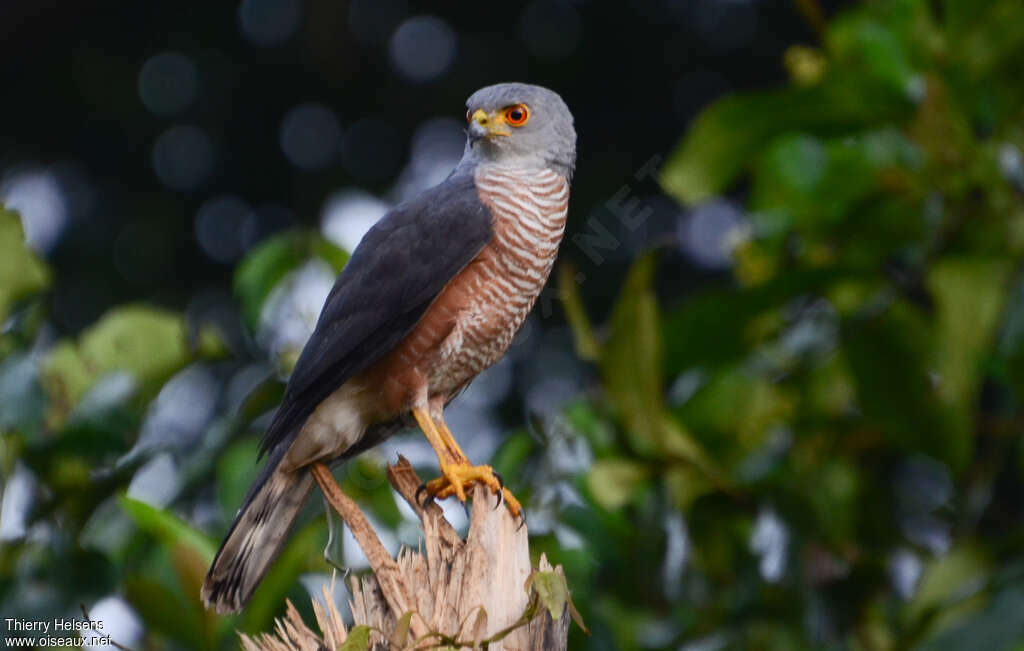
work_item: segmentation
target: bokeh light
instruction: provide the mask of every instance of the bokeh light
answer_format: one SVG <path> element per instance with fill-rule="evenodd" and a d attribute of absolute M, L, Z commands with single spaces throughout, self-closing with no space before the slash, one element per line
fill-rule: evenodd
<path fill-rule="evenodd" d="M 459 401 L 463 406 L 481 410 L 493 408 L 506 398 L 514 383 L 514 366 L 512 360 L 505 358 L 500 361 L 480 374 L 463 392 L 460 396 Z"/>
<path fill-rule="evenodd" d="M 56 175 L 50 170 L 39 167 L 30 167 L 11 172 L 0 183 L 0 201 L 10 209 L 18 211 L 21 217 L 27 242 L 32 248 L 41 253 L 48 253 L 55 247 L 66 225 L 68 218 L 68 206 Z"/>
<path fill-rule="evenodd" d="M 97 601 L 89 611 L 90 618 L 96 622 L 103 622 L 103 630 L 98 632 L 104 635 L 109 635 L 111 639 L 116 641 L 123 647 L 134 648 L 138 646 L 145 629 L 142 621 L 138 615 L 124 599 L 118 596 L 110 596 Z M 90 645 L 85 647 L 91 651 L 107 651 L 116 648 L 112 645 Z"/>
<path fill-rule="evenodd" d="M 460 438 L 460 445 L 469 459 L 487 459 L 492 458 L 501 441 L 502 427 L 500 422 L 492 411 L 488 410 L 475 409 L 461 403 L 453 403 L 445 410 L 445 418 L 447 423 L 452 431 L 465 433 Z"/>
<path fill-rule="evenodd" d="M 418 83 L 426 83 L 438 80 L 447 72 L 455 58 L 457 46 L 455 32 L 447 22 L 435 16 L 424 15 L 411 18 L 402 23 L 391 38 L 390 51 L 392 63 L 397 73 L 409 80 Z"/>
<path fill-rule="evenodd" d="M 153 148 L 152 162 L 155 173 L 162 183 L 172 190 L 189 191 L 197 189 L 207 180 L 213 170 L 215 154 L 213 143 L 205 131 L 198 127 L 190 125 L 177 125 L 166 130 L 157 139 Z"/>
<path fill-rule="evenodd" d="M 196 364 L 188 366 L 165 384 L 147 410 L 133 454 L 143 454 L 158 450 L 190 450 L 199 440 L 212 419 L 221 388 L 217 378 L 206 366 Z"/>
<path fill-rule="evenodd" d="M 367 231 L 391 208 L 390 204 L 362 190 L 351 188 L 336 192 L 328 197 L 321 212 L 321 228 L 325 237 L 349 252 L 353 251 Z"/>
<path fill-rule="evenodd" d="M 681 223 L 680 239 L 684 252 L 698 265 L 711 269 L 721 269 L 729 267 L 732 263 L 732 251 L 742 234 L 743 228 L 747 222 L 741 210 L 731 201 L 715 200 L 697 207 Z"/>
<path fill-rule="evenodd" d="M 333 111 L 325 105 L 317 103 L 306 103 L 295 107 L 286 114 L 281 126 L 279 139 L 282 150 L 291 164 L 302 169 L 311 170 L 322 169 L 332 162 L 338 151 L 341 134 L 341 123 Z"/>
<path fill-rule="evenodd" d="M 169 51 L 160 53 L 147 60 L 143 65 L 139 74 L 138 89 L 140 98 L 144 106 L 154 114 L 163 117 L 173 117 L 188 108 L 194 101 L 198 93 L 199 83 L 198 71 L 192 60 L 183 54 Z"/>
<path fill-rule="evenodd" d="M 750 536 L 749 545 L 752 552 L 760 557 L 759 568 L 762 578 L 769 583 L 775 583 L 781 580 L 785 572 L 789 540 L 789 530 L 786 524 L 780 519 L 772 508 L 764 507 L 759 512 L 752 532 Z"/>
<path fill-rule="evenodd" d="M 295 33 L 302 19 L 302 6 L 300 0 L 243 0 L 239 10 L 239 19 L 242 33 L 251 43 L 261 46 L 271 46 L 278 45 L 286 41 Z"/>
<path fill-rule="evenodd" d="M 665 522 L 666 546 L 665 558 L 662 571 L 662 576 L 665 586 L 665 595 L 672 599 L 680 597 L 682 591 L 682 579 L 691 554 L 691 543 L 683 515 L 677 512 L 669 515 Z"/>
<path fill-rule="evenodd" d="M 4 484 L 2 499 L 0 503 L 0 541 L 8 542 L 23 538 L 27 531 L 27 518 L 34 501 L 38 483 L 34 475 L 20 460 L 15 466 Z"/>
<path fill-rule="evenodd" d="M 412 138 L 409 159 L 401 174 L 395 189 L 396 198 L 400 201 L 410 198 L 443 181 L 451 172 L 460 160 L 464 150 L 466 137 L 464 123 L 452 118 L 435 118 L 426 121 L 418 127 Z"/>
<path fill-rule="evenodd" d="M 914 594 L 923 570 L 923 565 L 919 557 L 911 550 L 905 548 L 898 550 L 892 554 L 889 560 L 888 569 L 890 580 L 898 595 L 905 600 L 909 600 Z"/>
<path fill-rule="evenodd" d="M 156 455 L 150 459 L 137 470 L 128 486 L 127 493 L 128 497 L 144 502 L 158 508 L 166 507 L 179 493 L 183 484 L 183 480 L 177 464 L 171 454 L 164 452 Z"/>
<path fill-rule="evenodd" d="M 237 260 L 246 249 L 247 233 L 255 228 L 256 217 L 248 204 L 237 196 L 226 195 L 212 198 L 203 203 L 196 215 L 195 232 L 200 245 L 205 253 L 218 262 L 228 264 Z"/>
<path fill-rule="evenodd" d="M 1024 192 L 1024 159 L 1019 148 L 1009 143 L 1005 143 L 999 147 L 998 158 L 1000 170 L 1006 179 L 1012 183 L 1020 192 Z"/>
<path fill-rule="evenodd" d="M 275 287 L 261 309 L 257 339 L 264 348 L 270 352 L 273 359 L 279 360 L 290 355 L 297 355 L 311 335 L 320 312 L 336 278 L 335 270 L 322 260 L 313 259 L 289 274 Z"/>

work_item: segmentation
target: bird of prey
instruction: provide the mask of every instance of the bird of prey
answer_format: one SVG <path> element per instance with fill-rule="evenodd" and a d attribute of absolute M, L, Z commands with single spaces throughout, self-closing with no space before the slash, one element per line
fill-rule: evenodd
<path fill-rule="evenodd" d="M 418 424 L 438 456 L 442 476 L 424 485 L 429 496 L 466 498 L 466 488 L 478 483 L 491 487 L 517 516 L 521 507 L 488 465 L 471 466 L 443 420 L 443 407 L 479 374 L 503 356 L 545 284 L 563 235 L 577 144 L 572 115 L 558 93 L 532 84 L 505 83 L 481 88 L 467 99 L 467 140 L 462 158 L 447 180 L 393 209 L 367 232 L 336 281 L 287 384 L 284 398 L 262 440 L 261 452 L 268 460 L 248 493 L 206 577 L 200 594 L 207 607 L 223 613 L 239 611 L 248 600 L 281 548 L 313 486 L 310 464 L 342 462 L 377 444 L 406 425 Z"/>

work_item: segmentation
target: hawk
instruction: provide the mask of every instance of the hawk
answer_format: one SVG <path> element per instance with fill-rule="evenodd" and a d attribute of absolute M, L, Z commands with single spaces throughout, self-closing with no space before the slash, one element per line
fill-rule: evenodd
<path fill-rule="evenodd" d="M 563 235 L 575 157 L 576 136 L 570 111 L 557 93 L 536 85 L 505 83 L 481 88 L 467 99 L 467 140 L 462 159 L 446 180 L 387 213 L 363 238 L 335 283 L 288 382 L 284 398 L 262 440 L 260 454 L 268 459 L 247 495 L 204 581 L 200 595 L 207 607 L 226 614 L 243 608 L 282 546 L 315 483 L 308 467 L 315 462 L 340 463 L 374 446 L 402 428 L 417 423 L 439 458 L 441 477 L 424 484 L 428 495 L 441 498 L 453 495 L 465 502 L 467 487 L 477 483 L 489 486 L 517 516 L 521 507 L 488 465 L 471 466 L 444 422 L 443 409 L 476 376 L 503 356 L 546 282 Z"/>

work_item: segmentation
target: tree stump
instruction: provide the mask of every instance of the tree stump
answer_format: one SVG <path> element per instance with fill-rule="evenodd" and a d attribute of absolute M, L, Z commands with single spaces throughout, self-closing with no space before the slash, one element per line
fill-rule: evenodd
<path fill-rule="evenodd" d="M 495 509 L 497 499 L 485 486 L 473 488 L 473 506 L 467 538 L 463 539 L 444 517 L 441 507 L 429 500 L 425 507 L 416 502 L 416 491 L 422 482 L 404 456 L 387 469 L 389 482 L 419 515 L 424 536 L 420 552 L 403 547 L 393 560 L 356 504 L 341 491 L 325 466 L 318 464 L 312 470 L 330 504 L 346 522 L 369 562 L 373 574 L 351 577 L 353 629 L 347 632 L 336 612 L 326 612 L 315 604 L 322 637 L 307 629 L 290 603 L 288 617 L 278 621 L 277 638 L 264 634 L 255 640 L 243 636 L 243 645 L 250 649 L 295 649 L 316 648 L 339 649 L 355 635 L 367 638 L 355 648 L 385 649 L 466 648 L 517 651 L 566 649 L 570 614 L 579 620 L 569 598 L 562 567 L 553 568 L 542 554 L 537 571 L 531 567 L 526 526 L 515 520 L 504 506 Z"/>

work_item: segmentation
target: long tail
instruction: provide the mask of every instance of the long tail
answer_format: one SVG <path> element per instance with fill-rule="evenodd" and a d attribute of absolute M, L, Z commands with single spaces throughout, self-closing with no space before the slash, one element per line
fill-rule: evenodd
<path fill-rule="evenodd" d="M 239 611 L 248 601 L 269 567 L 280 551 L 312 488 L 313 478 L 305 468 L 286 472 L 279 468 L 283 454 L 272 454 L 260 476 L 254 484 L 213 562 L 202 587 L 201 597 L 206 607 L 223 614 Z"/>

